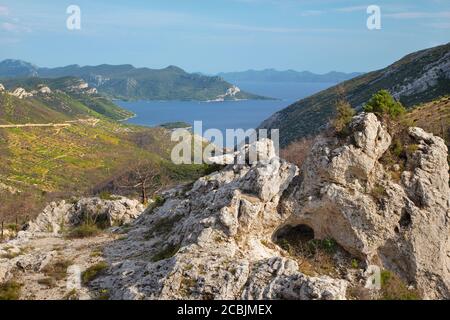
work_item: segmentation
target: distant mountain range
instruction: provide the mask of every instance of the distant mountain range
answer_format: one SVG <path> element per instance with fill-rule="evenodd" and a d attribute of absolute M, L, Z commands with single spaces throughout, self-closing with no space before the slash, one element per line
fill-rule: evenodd
<path fill-rule="evenodd" d="M 369 100 L 372 95 L 382 89 L 390 91 L 393 96 L 409 108 L 418 104 L 428 102 L 450 94 L 450 44 L 443 45 L 410 54 L 386 68 L 359 76 L 299 101 L 276 113 L 262 123 L 259 127 L 268 129 L 275 128 L 280 130 L 280 145 L 285 146 L 294 141 L 303 137 L 315 134 L 335 115 L 335 104 L 338 98 L 339 92 L 344 92 L 344 96 L 353 107 L 359 110 Z"/>
<path fill-rule="evenodd" d="M 97 89 L 99 93 L 114 99 L 133 100 L 141 99 L 146 100 L 228 100 L 251 99 L 267 99 L 267 98 L 242 91 L 221 78 L 216 76 L 212 77 L 198 74 L 191 74 L 175 66 L 170 66 L 163 69 L 136 68 L 131 65 L 112 65 L 86 66 L 72 65 L 55 68 L 41 68 L 27 62 L 19 60 L 5 60 L 0 63 L 0 78 L 46 78 L 77 77 L 87 82 L 89 86 Z"/>
<path fill-rule="evenodd" d="M 362 74 L 357 72 L 351 73 L 346 73 L 333 71 L 325 74 L 317 74 L 307 71 L 300 72 L 293 70 L 280 71 L 273 69 L 258 70 L 251 70 L 239 72 L 219 73 L 218 76 L 229 82 L 236 83 L 247 81 L 250 82 L 291 82 L 324 83 L 338 83 L 353 78 Z"/>

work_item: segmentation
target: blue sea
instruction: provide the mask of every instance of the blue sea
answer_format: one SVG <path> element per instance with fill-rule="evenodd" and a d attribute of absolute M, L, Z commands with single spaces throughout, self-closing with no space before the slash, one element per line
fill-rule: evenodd
<path fill-rule="evenodd" d="M 137 116 L 126 121 L 129 123 L 148 126 L 157 126 L 165 123 L 181 121 L 192 124 L 196 121 L 203 121 L 203 130 L 214 128 L 218 129 L 225 133 L 225 129 L 245 129 L 256 128 L 261 122 L 269 117 L 276 112 L 288 106 L 294 102 L 318 92 L 336 84 L 333 83 L 265 83 L 243 82 L 235 84 L 242 90 L 269 97 L 275 98 L 278 100 L 251 100 L 216 102 L 176 101 L 136 101 L 132 102 L 124 101 L 116 101 L 120 106 L 135 113 Z"/>

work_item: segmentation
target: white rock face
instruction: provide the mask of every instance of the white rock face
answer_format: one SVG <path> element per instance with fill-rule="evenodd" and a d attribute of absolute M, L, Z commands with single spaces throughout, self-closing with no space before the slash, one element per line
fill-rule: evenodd
<path fill-rule="evenodd" d="M 80 224 L 86 216 L 95 217 L 104 221 L 106 220 L 107 224 L 111 226 L 126 224 L 137 218 L 146 208 L 138 201 L 129 199 L 124 197 L 115 197 L 118 199 L 112 200 L 103 200 L 99 198 L 83 198 L 75 203 L 68 203 L 64 201 L 57 203 L 53 202 L 44 209 L 43 211 L 34 221 L 30 222 L 27 232 L 32 234 L 47 233 L 52 233 L 57 236 L 64 227 L 76 226 Z"/>
<path fill-rule="evenodd" d="M 235 99 L 236 95 L 241 92 L 240 88 L 236 86 L 231 86 L 233 87 L 228 88 L 225 94 L 218 95 L 216 99 L 212 100 L 217 102 L 224 101 L 227 99 Z"/>
<path fill-rule="evenodd" d="M 42 94 L 50 94 L 52 93 L 51 89 L 47 86 L 43 85 L 39 85 L 41 86 L 38 86 L 38 92 Z"/>
<path fill-rule="evenodd" d="M 10 94 L 20 99 L 28 98 L 33 96 L 33 94 L 28 92 L 23 88 L 20 88 L 20 87 L 11 92 Z"/>
<path fill-rule="evenodd" d="M 3 84 L 0 83 L 0 92 L 4 92 L 5 90 L 5 86 L 4 88 Z"/>
<path fill-rule="evenodd" d="M 366 260 L 368 264 L 378 264 L 399 274 L 406 282 L 417 286 L 423 293 L 426 298 L 449 298 L 450 273 L 449 244 L 450 230 L 449 219 L 450 197 L 447 155 L 447 148 L 443 140 L 418 128 L 411 128 L 409 134 L 417 145 L 417 150 L 407 160 L 406 171 L 402 173 L 401 182 L 394 182 L 379 160 L 391 143 L 390 135 L 373 114 L 362 114 L 354 118 L 351 126 L 353 134 L 343 145 L 335 138 L 323 137 L 318 139 L 302 169 L 301 183 L 294 186 L 282 202 L 282 214 L 290 216 L 286 223 L 292 225 L 305 224 L 313 228 L 317 238 L 331 237 L 352 254 Z"/>

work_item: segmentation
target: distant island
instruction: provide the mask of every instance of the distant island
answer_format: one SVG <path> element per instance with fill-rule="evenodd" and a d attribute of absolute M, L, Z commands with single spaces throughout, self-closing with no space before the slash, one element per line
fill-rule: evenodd
<path fill-rule="evenodd" d="M 96 89 L 102 95 L 111 99 L 128 100 L 184 100 L 207 101 L 221 101 L 255 99 L 271 99 L 243 91 L 234 85 L 217 76 L 209 76 L 188 73 L 176 66 L 172 66 L 162 69 L 136 68 L 130 64 L 120 65 L 110 65 L 86 66 L 72 65 L 54 68 L 42 68 L 25 61 L 8 59 L 0 62 L 0 78 L 6 79 L 17 78 L 50 78 L 75 77 L 83 80 L 91 87 Z"/>
<path fill-rule="evenodd" d="M 267 69 L 263 70 L 250 70 L 239 72 L 218 73 L 218 76 L 229 82 L 235 83 L 244 82 L 289 82 L 312 83 L 337 83 L 351 79 L 362 74 L 357 72 L 347 73 L 334 71 L 323 74 L 317 74 L 307 71 L 303 71 L 299 72 L 294 70 L 279 71 L 274 69 Z"/>

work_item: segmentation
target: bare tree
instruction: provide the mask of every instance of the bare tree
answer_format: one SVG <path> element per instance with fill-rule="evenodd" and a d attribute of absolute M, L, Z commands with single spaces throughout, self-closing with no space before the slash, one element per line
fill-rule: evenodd
<path fill-rule="evenodd" d="M 163 169 L 160 165 L 154 162 L 150 161 L 139 161 L 136 165 L 132 167 L 128 174 L 125 177 L 123 183 L 118 188 L 125 188 L 138 190 L 141 196 L 141 200 L 143 204 L 147 204 L 149 197 L 161 190 L 169 184 L 169 178 L 164 174 Z"/>

